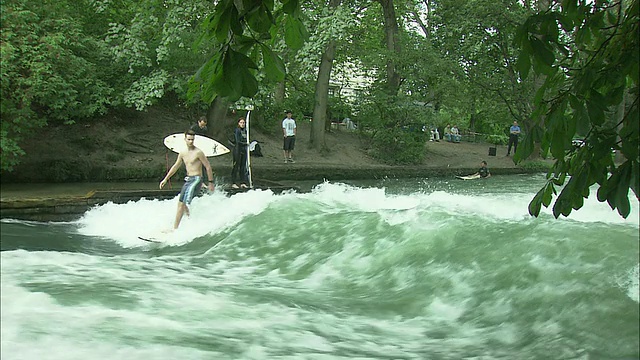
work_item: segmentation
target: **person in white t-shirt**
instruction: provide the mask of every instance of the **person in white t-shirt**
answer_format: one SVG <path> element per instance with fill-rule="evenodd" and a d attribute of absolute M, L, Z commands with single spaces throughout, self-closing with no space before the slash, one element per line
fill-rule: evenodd
<path fill-rule="evenodd" d="M 290 162 L 293 163 L 292 154 L 295 144 L 296 127 L 296 123 L 294 119 L 292 119 L 292 111 L 286 111 L 287 117 L 282 121 L 282 126 L 284 141 L 283 147 L 284 161 L 286 163 Z"/>

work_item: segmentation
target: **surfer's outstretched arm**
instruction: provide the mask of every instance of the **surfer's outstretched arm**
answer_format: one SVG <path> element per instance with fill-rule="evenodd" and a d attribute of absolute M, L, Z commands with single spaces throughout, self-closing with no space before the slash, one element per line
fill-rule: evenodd
<path fill-rule="evenodd" d="M 159 187 L 161 189 L 165 186 L 167 182 L 177 171 L 180 167 L 183 161 L 182 157 L 183 153 L 180 153 L 177 158 L 175 163 L 174 164 L 169 170 L 165 177 L 164 178 L 160 183 Z"/>

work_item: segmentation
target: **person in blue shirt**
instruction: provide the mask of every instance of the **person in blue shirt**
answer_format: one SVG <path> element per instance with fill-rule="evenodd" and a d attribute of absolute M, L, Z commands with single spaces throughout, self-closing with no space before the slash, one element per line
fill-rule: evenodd
<path fill-rule="evenodd" d="M 518 138 L 521 131 L 519 126 L 518 125 L 517 121 L 514 121 L 512 126 L 510 128 L 510 132 L 508 144 L 507 156 L 510 156 L 512 145 L 514 149 L 514 155 L 517 150 L 518 142 Z"/>

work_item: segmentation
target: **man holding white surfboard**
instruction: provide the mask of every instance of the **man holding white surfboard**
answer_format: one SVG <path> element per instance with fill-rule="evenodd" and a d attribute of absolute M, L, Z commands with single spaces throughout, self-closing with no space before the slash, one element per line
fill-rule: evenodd
<path fill-rule="evenodd" d="M 197 135 L 207 136 L 207 130 L 208 132 L 207 123 L 207 119 L 205 116 L 201 116 L 198 120 L 196 124 L 192 125 L 190 129 L 194 131 Z"/>
<path fill-rule="evenodd" d="M 178 206 L 173 228 L 177 229 L 184 214 L 189 215 L 189 210 L 187 206 L 199 191 L 203 181 L 202 176 L 202 167 L 204 166 L 207 173 L 209 191 L 214 191 L 213 174 L 210 164 L 202 150 L 194 146 L 195 132 L 189 129 L 185 134 L 185 141 L 187 149 L 179 152 L 178 156 L 175 162 L 159 185 L 160 189 L 164 187 L 168 181 L 177 171 L 184 161 L 187 175 L 185 182 L 180 192 Z"/>

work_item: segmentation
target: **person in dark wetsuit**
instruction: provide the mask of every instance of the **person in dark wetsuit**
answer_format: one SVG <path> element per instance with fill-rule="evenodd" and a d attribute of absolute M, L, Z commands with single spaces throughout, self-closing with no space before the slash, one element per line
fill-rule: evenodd
<path fill-rule="evenodd" d="M 486 178 L 491 177 L 491 175 L 487 167 L 487 163 L 486 161 L 482 161 L 481 164 L 481 166 L 477 173 L 473 174 L 475 175 L 479 175 L 482 178 Z"/>
<path fill-rule="evenodd" d="M 195 132 L 195 134 L 200 135 L 207 136 L 207 129 L 208 131 L 207 124 L 207 120 L 205 116 L 201 116 L 198 120 L 197 123 L 191 126 L 190 129 L 191 130 Z"/>
<path fill-rule="evenodd" d="M 248 179 L 247 162 L 247 147 L 248 143 L 245 118 L 241 117 L 238 121 L 238 126 L 234 132 L 233 164 L 231 176 L 232 184 L 232 188 L 247 188 Z"/>

